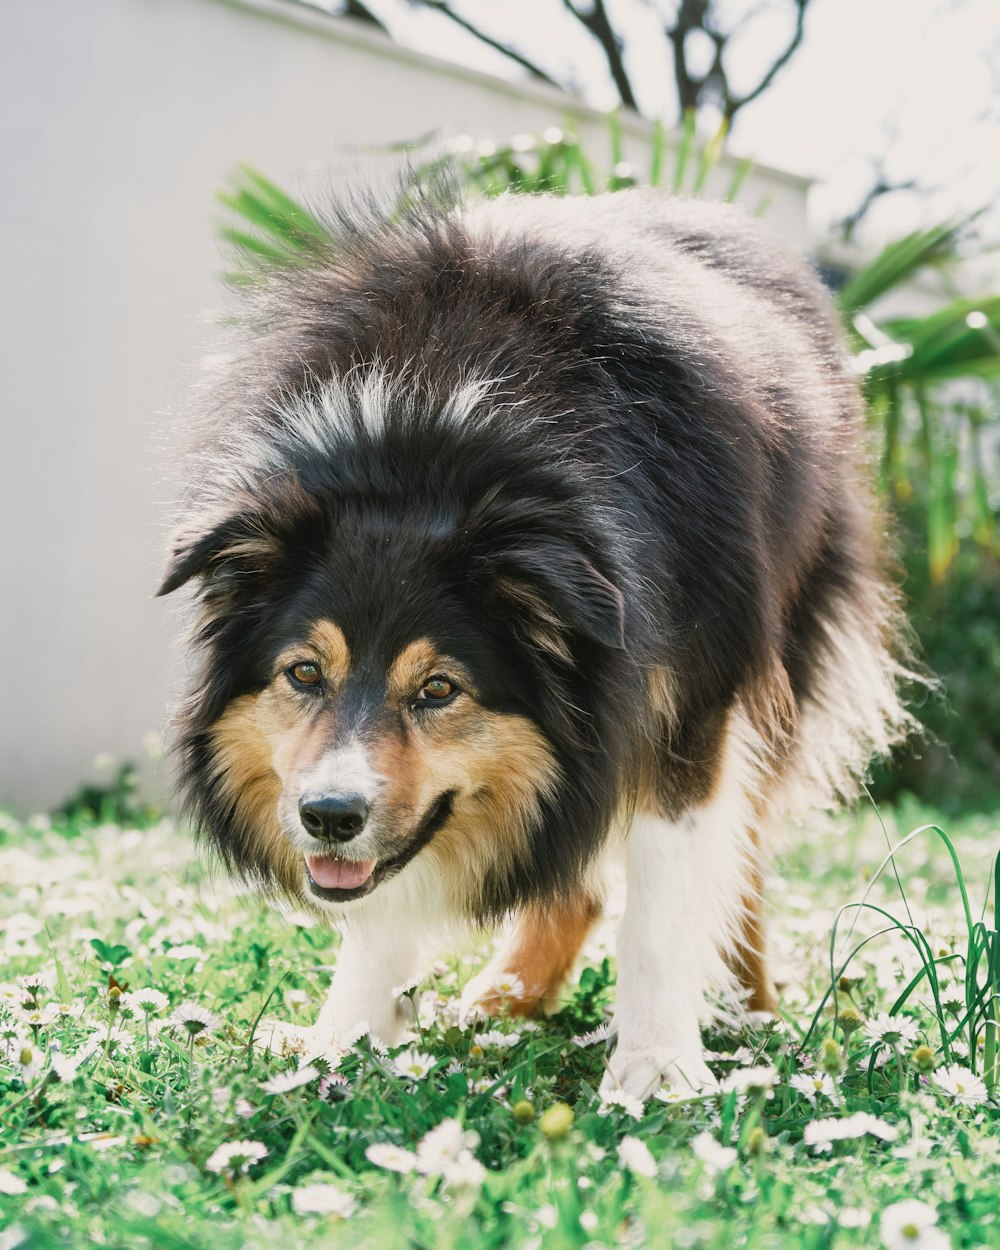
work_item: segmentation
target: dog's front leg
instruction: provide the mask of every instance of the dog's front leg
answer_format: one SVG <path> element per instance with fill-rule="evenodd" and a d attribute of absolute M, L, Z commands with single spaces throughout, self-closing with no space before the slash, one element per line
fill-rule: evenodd
<path fill-rule="evenodd" d="M 411 979 L 417 967 L 418 951 L 412 927 L 396 923 L 394 927 L 384 915 L 378 924 L 365 920 L 354 921 L 345 929 L 328 997 L 313 1031 L 316 1039 L 325 1047 L 333 1044 L 348 1045 L 365 1033 L 387 1045 L 397 1044 L 407 1024 L 394 991 Z"/>
<path fill-rule="evenodd" d="M 643 1099 L 662 1083 L 697 1089 L 712 1079 L 703 1056 L 699 1025 L 707 982 L 725 977 L 721 956 L 727 934 L 739 912 L 743 838 L 732 811 L 716 811 L 712 804 L 672 821 L 650 816 L 637 817 L 630 829 L 627 848 L 626 905 L 617 945 L 618 988 L 613 1028 L 618 1040 L 602 1085 L 602 1095 L 618 1091 Z"/>

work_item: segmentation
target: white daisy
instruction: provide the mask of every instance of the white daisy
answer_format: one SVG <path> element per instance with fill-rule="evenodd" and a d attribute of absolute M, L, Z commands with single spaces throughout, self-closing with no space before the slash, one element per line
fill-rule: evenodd
<path fill-rule="evenodd" d="M 891 1016 L 884 1012 L 864 1024 L 864 1032 L 869 1041 L 879 1047 L 906 1049 L 914 1045 L 919 1035 L 919 1026 L 913 1019 L 903 1016 Z"/>
<path fill-rule="evenodd" d="M 294 1211 L 300 1215 L 335 1215 L 345 1219 L 354 1214 L 357 1204 L 349 1194 L 335 1185 L 324 1183 L 316 1183 L 299 1187 L 293 1192 L 291 1201 Z"/>
<path fill-rule="evenodd" d="M 268 1156 L 268 1151 L 262 1142 L 251 1140 L 244 1140 L 220 1145 L 205 1162 L 206 1170 L 216 1173 L 224 1173 L 231 1176 L 247 1172 L 250 1167 L 258 1163 Z"/>
<path fill-rule="evenodd" d="M 458 1121 L 453 1118 L 444 1120 L 423 1137 L 416 1149 L 416 1170 L 427 1176 L 440 1176 L 455 1188 L 473 1188 L 482 1184 L 486 1175 L 486 1170 L 472 1152 L 479 1143 L 479 1133 L 465 1133 Z"/>
<path fill-rule="evenodd" d="M 461 1023 L 462 1014 L 460 1001 L 456 998 L 449 998 L 435 991 L 424 993 L 420 1001 L 417 1016 L 419 1027 L 425 1031 L 437 1024 L 441 1026 L 443 1030 L 455 1026 L 463 1028 L 467 1026 Z"/>
<path fill-rule="evenodd" d="M 754 1065 L 755 1059 L 753 1053 L 749 1048 L 742 1046 L 733 1051 L 705 1051 L 706 1060 L 714 1062 L 724 1062 L 738 1064 L 745 1067 Z"/>
<path fill-rule="evenodd" d="M 602 1101 L 601 1114 L 606 1114 L 611 1107 L 619 1107 L 635 1119 L 642 1119 L 645 1113 L 644 1105 L 642 1100 L 628 1094 L 623 1089 L 602 1091 L 601 1097 Z"/>
<path fill-rule="evenodd" d="M 674 1105 L 682 1103 L 689 1100 L 693 1095 L 693 1091 L 689 1091 L 687 1094 L 682 1090 L 676 1087 L 667 1085 L 659 1089 L 653 1096 L 657 1100 L 669 1105 Z"/>
<path fill-rule="evenodd" d="M 493 979 L 489 988 L 496 994 L 505 998 L 518 998 L 523 996 L 525 991 L 524 982 L 517 974 L 509 972 L 500 972 Z"/>
<path fill-rule="evenodd" d="M 46 1028 L 60 1019 L 61 1013 L 58 1004 L 49 1003 L 42 1007 L 32 1006 L 24 1006 L 16 1008 L 17 1015 L 23 1024 L 31 1028 Z"/>
<path fill-rule="evenodd" d="M 195 959 L 199 960 L 204 958 L 204 951 L 199 947 L 191 943 L 184 943 L 172 947 L 165 951 L 165 957 L 170 960 L 177 961 L 183 961 Z"/>
<path fill-rule="evenodd" d="M 414 977 L 399 985 L 392 988 L 391 993 L 394 998 L 399 998 L 410 995 L 417 989 L 420 984 L 421 978 Z"/>
<path fill-rule="evenodd" d="M 738 1155 L 735 1149 L 722 1146 L 711 1133 L 704 1131 L 696 1136 L 690 1144 L 695 1155 L 710 1172 L 724 1171 L 737 1162 Z"/>
<path fill-rule="evenodd" d="M 12 1058 L 15 1071 L 26 1084 L 33 1080 L 41 1073 L 43 1056 L 41 1050 L 26 1041 L 19 1049 L 13 1052 Z"/>
<path fill-rule="evenodd" d="M 340 1101 L 347 1097 L 349 1089 L 349 1082 L 341 1073 L 328 1072 L 321 1075 L 316 1095 L 323 1101 L 331 1103 Z"/>
<path fill-rule="evenodd" d="M 486 1170 L 470 1150 L 462 1150 L 457 1157 L 446 1164 L 443 1169 L 442 1175 L 447 1184 L 454 1188 L 479 1188 L 486 1176 Z"/>
<path fill-rule="evenodd" d="M 412 1152 L 390 1143 L 377 1143 L 368 1147 L 365 1152 L 368 1159 L 375 1166 L 400 1173 L 406 1173 L 414 1171 L 417 1163 L 416 1155 Z"/>
<path fill-rule="evenodd" d="M 587 1033 L 575 1036 L 571 1039 L 573 1044 L 581 1048 L 585 1048 L 607 1040 L 611 1032 L 611 1024 L 608 1022 L 599 1026 L 595 1029 Z"/>
<path fill-rule="evenodd" d="M 476 1040 L 480 1046 L 505 1049 L 516 1045 L 520 1038 L 520 1033 L 516 1031 L 509 1033 L 504 1033 L 499 1030 L 489 1030 L 476 1035 Z"/>
<path fill-rule="evenodd" d="M 391 1067 L 399 1075 L 409 1080 L 418 1081 L 426 1077 L 433 1067 L 436 1061 L 434 1056 L 411 1048 L 403 1051 L 392 1060 Z"/>
<path fill-rule="evenodd" d="M 194 1003 L 183 1003 L 174 1010 L 170 1018 L 172 1023 L 178 1026 L 192 1038 L 213 1030 L 218 1027 L 218 1019 L 214 1014 Z"/>
<path fill-rule="evenodd" d="M 649 1178 L 656 1177 L 657 1168 L 655 1159 L 644 1142 L 636 1137 L 628 1135 L 623 1138 L 619 1146 L 618 1157 L 622 1165 L 637 1175 Z"/>
<path fill-rule="evenodd" d="M 56 1051 L 50 1054 L 50 1069 L 58 1081 L 65 1083 L 71 1083 L 76 1077 L 81 1066 L 95 1053 L 96 1047 L 92 1045 L 81 1050 L 71 1057 Z"/>
<path fill-rule="evenodd" d="M 988 1090 L 982 1079 L 977 1075 L 956 1064 L 938 1070 L 934 1074 L 933 1079 L 936 1086 L 945 1094 L 961 1105 L 974 1106 L 986 1101 L 988 1097 Z"/>
<path fill-rule="evenodd" d="M 447 1118 L 425 1134 L 417 1148 L 417 1169 L 425 1175 L 441 1175 L 448 1165 L 456 1160 L 467 1145 L 461 1124 L 455 1118 Z"/>
<path fill-rule="evenodd" d="M 306 1065 L 297 1069 L 278 1074 L 262 1084 L 261 1088 L 268 1094 L 284 1094 L 319 1079 L 321 1074 L 317 1068 L 311 1065 Z"/>
<path fill-rule="evenodd" d="M 898 1136 L 897 1131 L 893 1126 L 870 1114 L 861 1112 L 845 1117 L 834 1117 L 812 1121 L 805 1126 L 803 1140 L 806 1145 L 812 1145 L 817 1152 L 830 1150 L 834 1141 L 854 1139 L 869 1135 L 884 1141 L 893 1141 Z"/>
<path fill-rule="evenodd" d="M 817 1071 L 809 1073 L 800 1073 L 790 1078 L 789 1085 L 814 1105 L 819 1095 L 831 1099 L 835 1097 L 836 1089 L 831 1076 L 821 1071 Z"/>
<path fill-rule="evenodd" d="M 776 1070 L 768 1065 L 736 1069 L 719 1081 L 719 1092 L 724 1095 L 735 1092 L 739 1094 L 748 1094 L 752 1092 L 764 1092 L 767 1098 L 772 1098 L 774 1086 L 778 1078 Z"/>
<path fill-rule="evenodd" d="M 21 1177 L 6 1169 L 0 1169 L 0 1194 L 11 1196 L 17 1196 L 26 1193 L 28 1187 Z"/>
<path fill-rule="evenodd" d="M 883 1245 L 890 1250 L 937 1250 L 950 1247 L 950 1240 L 944 1232 L 936 1227 L 938 1216 L 936 1209 L 928 1204 L 914 1199 L 909 1199 L 889 1206 L 883 1211 L 880 1220 L 880 1234 Z"/>
<path fill-rule="evenodd" d="M 123 994 L 119 1002 L 120 1009 L 130 1014 L 149 1016 L 160 1013 L 168 1007 L 169 1003 L 168 997 L 160 991 L 152 988 L 146 988 Z"/>
<path fill-rule="evenodd" d="M 956 1016 L 964 1012 L 966 1006 L 965 985 L 957 981 L 949 981 L 939 984 L 939 996 L 943 1010 Z"/>

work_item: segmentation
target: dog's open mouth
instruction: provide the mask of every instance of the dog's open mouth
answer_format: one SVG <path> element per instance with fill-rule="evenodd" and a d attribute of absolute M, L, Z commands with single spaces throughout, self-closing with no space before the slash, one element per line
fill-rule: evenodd
<path fill-rule="evenodd" d="M 325 890 L 348 891 L 357 890 L 366 885 L 371 878 L 375 868 L 376 860 L 347 861 L 324 855 L 306 856 L 306 863 L 311 883 Z"/>
<path fill-rule="evenodd" d="M 455 796 L 453 792 L 446 792 L 433 802 L 415 835 L 401 853 L 384 861 L 343 859 L 336 856 L 315 854 L 305 856 L 307 882 L 310 892 L 321 899 L 333 902 L 344 902 L 363 897 L 370 893 L 383 881 L 399 872 L 430 842 L 451 816 Z"/>

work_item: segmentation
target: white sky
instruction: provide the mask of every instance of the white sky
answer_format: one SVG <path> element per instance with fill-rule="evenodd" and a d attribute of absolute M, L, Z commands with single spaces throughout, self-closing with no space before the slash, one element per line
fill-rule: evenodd
<path fill-rule="evenodd" d="M 817 225 L 849 212 L 873 181 L 874 161 L 890 150 L 887 172 L 892 179 L 920 178 L 921 193 L 893 195 L 870 219 L 869 234 L 881 237 L 984 206 L 993 209 L 991 235 L 1000 239 L 1000 0 L 813 0 L 807 18 L 805 42 L 771 88 L 737 118 L 730 144 L 732 151 L 821 180 L 813 205 Z M 453 0 L 456 9 L 516 46 L 558 78 L 572 74 L 586 99 L 597 107 L 613 107 L 617 99 L 597 44 L 564 12 L 561 0 Z M 402 0 L 368 0 L 401 43 L 509 77 L 524 72 L 437 14 L 412 9 Z M 609 10 L 629 37 L 629 70 L 645 113 L 676 121 L 673 88 L 662 62 L 662 40 L 655 34 L 655 14 L 649 0 L 608 0 Z M 730 78 L 737 91 L 753 85 L 774 48 L 781 48 L 792 26 L 791 5 L 775 0 L 764 7 L 757 0 L 719 0 L 725 18 L 765 7 L 731 51 Z"/>

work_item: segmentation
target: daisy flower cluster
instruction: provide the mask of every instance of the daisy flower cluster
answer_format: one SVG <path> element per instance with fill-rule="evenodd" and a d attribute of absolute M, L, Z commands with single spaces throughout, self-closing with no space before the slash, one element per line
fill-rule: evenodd
<path fill-rule="evenodd" d="M 455 1118 L 447 1118 L 426 1133 L 413 1152 L 389 1143 L 377 1143 L 368 1147 L 365 1154 L 369 1161 L 379 1168 L 400 1173 L 415 1172 L 431 1178 L 442 1178 L 449 1186 L 477 1188 L 485 1178 L 485 1168 L 476 1158 L 474 1152 L 479 1143 L 479 1136 L 475 1132 L 465 1131 Z"/>

